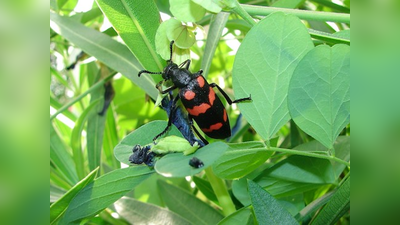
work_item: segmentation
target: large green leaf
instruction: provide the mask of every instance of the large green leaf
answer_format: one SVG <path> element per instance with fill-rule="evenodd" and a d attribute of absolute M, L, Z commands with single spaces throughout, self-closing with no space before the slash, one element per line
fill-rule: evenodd
<path fill-rule="evenodd" d="M 254 213 L 259 224 L 286 224 L 284 225 L 293 224 L 298 224 L 297 222 L 286 209 L 282 207 L 276 199 L 271 196 L 268 192 L 264 190 L 256 183 L 248 179 L 248 187 L 249 193 L 251 197 Z"/>
<path fill-rule="evenodd" d="M 96 168 L 83 179 L 70 189 L 60 198 L 50 206 L 50 224 L 53 224 L 62 216 L 69 205 L 71 201 L 76 195 L 79 191 L 80 191 L 89 183 L 93 181 L 97 174 L 97 172 L 99 168 Z"/>
<path fill-rule="evenodd" d="M 190 221 L 194 224 L 198 225 L 202 224 L 206 225 L 211 224 L 217 224 L 223 217 L 222 215 L 209 205 L 196 198 L 195 196 L 182 189 L 170 184 L 166 183 L 165 181 L 159 180 L 159 190 L 162 197 L 165 203 L 170 210 L 176 213 Z"/>
<path fill-rule="evenodd" d="M 213 164 L 217 159 L 221 157 L 228 148 L 226 144 L 222 142 L 215 142 L 198 149 L 195 153 L 188 155 L 183 155 L 183 153 L 172 153 L 165 156 L 155 163 L 155 170 L 160 174 L 167 177 L 183 177 L 195 175 Z M 204 166 L 200 168 L 194 168 L 189 165 L 189 161 L 194 157 L 199 159 L 203 162 Z"/>
<path fill-rule="evenodd" d="M 114 70 L 119 72 L 146 91 L 153 99 L 157 99 L 158 91 L 154 87 L 154 82 L 150 76 L 144 76 L 140 78 L 138 77 L 138 73 L 142 68 L 140 64 L 126 46 L 114 40 L 109 36 L 85 26 L 80 23 L 75 21 L 70 18 L 61 16 L 54 13 L 50 12 L 50 27 L 60 35 L 88 54 L 93 56 Z"/>
<path fill-rule="evenodd" d="M 124 41 L 128 47 L 145 68 L 151 71 L 162 71 L 164 61 L 157 55 L 155 45 L 155 35 L 159 25 L 160 17 L 157 7 L 154 1 L 133 0 L 129 1 L 123 0 L 96 0 L 103 13 L 105 14 L 119 35 Z"/>
<path fill-rule="evenodd" d="M 93 216 L 113 203 L 123 196 L 126 193 L 150 176 L 154 172 L 146 166 L 141 166 L 139 167 L 131 167 L 122 169 L 118 169 L 108 173 L 98 178 L 81 190 L 72 200 L 64 215 L 60 220 L 60 224 L 65 224 L 80 220 L 84 218 Z"/>
<path fill-rule="evenodd" d="M 235 97 L 239 98 L 251 95 L 253 100 L 252 102 L 238 104 L 240 109 L 246 119 L 263 139 L 268 140 L 285 124 L 289 121 L 290 118 L 287 106 L 287 95 L 290 78 L 299 61 L 313 46 L 310 36 L 306 28 L 298 18 L 292 15 L 288 15 L 278 12 L 270 15 L 255 25 L 249 32 L 244 39 L 237 53 L 232 72 Z"/>
<path fill-rule="evenodd" d="M 318 214 L 311 223 L 313 225 L 318 225 L 335 224 L 350 208 L 350 176 L 338 189 L 321 211 Z"/>
<path fill-rule="evenodd" d="M 272 151 L 268 151 L 264 148 L 265 147 L 261 148 L 259 141 L 258 143 L 250 143 L 230 144 L 230 149 L 224 153 L 224 155 L 217 160 L 213 166 L 213 170 L 217 176 L 226 179 L 235 179 L 240 178 L 251 172 L 257 168 L 261 165 L 272 155 Z M 259 148 L 254 148 L 255 144 Z"/>
<path fill-rule="evenodd" d="M 188 225 L 192 224 L 192 223 L 180 216 L 173 212 L 155 205 L 150 204 L 141 202 L 131 198 L 124 197 L 117 201 L 114 205 L 118 214 L 122 216 L 125 219 L 132 224 L 147 224 L 162 225 L 166 224 L 183 225 Z"/>
<path fill-rule="evenodd" d="M 301 61 L 294 72 L 290 84 L 288 96 L 288 104 L 291 116 L 295 122 L 300 128 L 331 150 L 334 142 L 343 128 L 350 122 L 350 46 L 340 44 L 332 47 L 322 45 L 317 47 L 308 53 Z"/>

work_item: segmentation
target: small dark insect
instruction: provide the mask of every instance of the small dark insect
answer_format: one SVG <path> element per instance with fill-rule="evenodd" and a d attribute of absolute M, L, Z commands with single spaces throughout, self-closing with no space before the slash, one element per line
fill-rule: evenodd
<path fill-rule="evenodd" d="M 149 166 L 154 166 L 154 159 L 155 155 L 154 153 L 150 151 L 150 147 L 149 145 L 142 147 L 139 145 L 135 145 L 132 150 L 133 154 L 129 157 L 129 161 L 134 164 L 140 164 L 144 163 Z"/>
<path fill-rule="evenodd" d="M 115 92 L 112 84 L 111 81 L 109 81 L 104 84 L 105 89 L 104 96 L 104 102 L 102 110 L 98 113 L 98 115 L 103 116 L 107 110 L 109 106 L 115 95 Z"/>
<path fill-rule="evenodd" d="M 190 159 L 189 164 L 191 167 L 196 168 L 200 168 L 204 166 L 204 164 L 201 160 L 196 157 L 194 157 Z"/>
<path fill-rule="evenodd" d="M 170 60 L 168 60 L 168 64 L 162 72 L 152 72 L 145 70 L 140 71 L 138 74 L 139 78 L 143 73 L 152 74 L 162 74 L 163 80 L 156 85 L 156 88 L 159 89 L 163 82 L 168 80 L 172 81 L 173 85 L 165 90 L 159 90 L 163 94 L 167 93 L 175 89 L 179 89 L 179 94 L 175 97 L 173 99 L 167 127 L 159 134 L 154 139 L 154 141 L 165 133 L 170 127 L 172 123 L 172 118 L 177 108 L 176 102 L 180 99 L 188 113 L 188 117 L 190 121 L 195 120 L 201 130 L 209 137 L 217 139 L 224 139 L 231 136 L 231 130 L 226 110 L 221 101 L 212 89 L 216 87 L 223 96 L 227 100 L 228 104 L 236 103 L 244 101 L 251 100 L 251 96 L 232 101 L 229 97 L 217 84 L 213 83 L 209 84 L 202 75 L 202 70 L 199 71 L 193 74 L 188 70 L 190 65 L 191 60 L 187 60 L 180 64 L 179 66 L 172 61 L 172 49 L 174 41 L 170 42 Z M 207 142 L 199 133 L 193 125 L 193 129 L 203 142 L 207 144 Z"/>

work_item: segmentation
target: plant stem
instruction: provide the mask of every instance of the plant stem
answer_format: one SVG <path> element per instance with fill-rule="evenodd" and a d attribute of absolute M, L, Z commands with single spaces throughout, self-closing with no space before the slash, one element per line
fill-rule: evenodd
<path fill-rule="evenodd" d="M 301 19 L 307 20 L 322 21 L 327 21 L 345 23 L 350 23 L 350 14 L 342 13 L 323 12 L 315 11 L 304 10 L 292 9 L 281 8 L 271 7 L 256 6 L 241 4 L 241 8 L 245 10 L 248 14 L 253 15 L 266 16 L 274 12 L 280 11 L 285 13 L 294 15 L 300 18 Z M 243 17 L 242 15 L 238 13 L 240 15 Z"/>
<path fill-rule="evenodd" d="M 243 8 L 241 4 L 239 4 L 236 0 L 235 3 L 235 7 L 231 10 L 239 15 L 246 21 L 251 25 L 253 26 L 257 24 L 256 23 L 253 19 L 249 14 L 248 11 Z"/>
<path fill-rule="evenodd" d="M 210 183 L 213 189 L 222 208 L 222 210 L 225 216 L 227 216 L 236 211 L 235 205 L 234 205 L 232 200 L 229 194 L 226 186 L 223 180 L 217 177 L 213 172 L 211 167 L 208 168 L 204 170 Z"/>
<path fill-rule="evenodd" d="M 333 156 L 325 155 L 314 153 L 302 151 L 292 149 L 288 149 L 273 147 L 269 147 L 271 148 L 263 148 L 267 151 L 275 151 L 292 154 L 299 155 L 307 156 L 312 157 L 331 160 L 347 165 L 345 166 L 350 166 L 350 163 L 343 160 L 335 157 Z"/>
<path fill-rule="evenodd" d="M 55 113 L 51 116 L 50 117 L 50 121 L 57 117 L 57 115 L 61 113 L 77 102 L 81 100 L 83 98 L 88 94 L 92 92 L 103 85 L 117 73 L 112 73 L 112 74 L 105 78 L 99 81 L 92 86 L 86 91 L 62 107 Z"/>

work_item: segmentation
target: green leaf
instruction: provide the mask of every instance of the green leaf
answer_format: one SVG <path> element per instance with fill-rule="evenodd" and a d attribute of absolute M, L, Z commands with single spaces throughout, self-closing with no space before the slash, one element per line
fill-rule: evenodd
<path fill-rule="evenodd" d="M 120 215 L 130 223 L 133 224 L 151 224 L 160 225 L 167 224 L 188 225 L 192 224 L 192 223 L 180 216 L 168 210 L 155 205 L 144 203 L 131 198 L 124 197 L 115 203 L 114 204 L 115 208 L 119 215 Z"/>
<path fill-rule="evenodd" d="M 156 32 L 159 25 L 160 16 L 156 5 L 154 1 L 130 0 L 132 1 L 104 0 L 96 0 L 103 13 L 104 13 L 111 23 L 116 31 L 143 66 L 145 69 L 152 71 L 162 71 L 163 67 L 163 62 L 160 57 L 156 54 L 155 39 Z"/>
<path fill-rule="evenodd" d="M 274 198 L 266 191 L 262 189 L 259 185 L 252 181 L 248 179 L 248 188 L 252 203 L 254 213 L 258 223 L 261 224 L 298 224 L 296 220 L 291 216 L 289 212 L 280 205 L 278 201 Z"/>
<path fill-rule="evenodd" d="M 54 224 L 62 216 L 69 205 L 71 201 L 77 194 L 80 191 L 89 183 L 93 181 L 96 176 L 99 169 L 99 167 L 98 167 L 87 175 L 87 176 L 76 184 L 70 189 L 60 198 L 50 206 L 50 224 Z"/>
<path fill-rule="evenodd" d="M 77 174 L 72 156 L 69 153 L 65 144 L 61 139 L 57 133 L 53 125 L 50 122 L 50 159 L 56 167 L 59 172 L 64 175 L 64 176 L 70 185 L 71 183 L 71 185 L 75 183 L 79 180 Z"/>
<path fill-rule="evenodd" d="M 335 224 L 344 214 L 350 210 L 350 176 L 338 189 L 321 211 L 318 214 L 311 223 L 313 225 L 318 225 Z"/>
<path fill-rule="evenodd" d="M 317 199 L 310 203 L 299 212 L 295 217 L 299 222 L 303 222 L 311 219 L 314 213 L 327 203 L 334 193 L 333 191 L 332 191 Z"/>
<path fill-rule="evenodd" d="M 272 7 L 285 8 L 290 8 L 294 9 L 296 8 L 305 2 L 305 0 L 280 0 L 276 1 L 271 5 Z"/>
<path fill-rule="evenodd" d="M 210 68 L 212 63 L 212 59 L 213 59 L 215 55 L 215 51 L 220 40 L 222 35 L 223 29 L 224 29 L 230 14 L 229 13 L 221 12 L 223 13 L 219 13 L 216 15 L 212 15 L 210 25 L 209 31 L 208 31 L 206 43 L 202 61 L 201 63 L 201 67 L 203 70 L 203 77 L 207 77 Z"/>
<path fill-rule="evenodd" d="M 220 225 L 229 225 L 233 224 L 248 225 L 252 225 L 254 224 L 253 220 L 252 211 L 248 207 L 244 207 L 240 209 L 226 217 L 217 224 Z"/>
<path fill-rule="evenodd" d="M 212 188 L 211 184 L 207 180 L 200 178 L 196 176 L 193 176 L 193 181 L 198 189 L 206 196 L 208 200 L 215 202 L 217 202 L 218 201 L 216 196 Z"/>
<path fill-rule="evenodd" d="M 91 112 L 88 119 L 87 128 L 87 152 L 89 171 L 100 166 L 101 154 L 106 117 L 106 115 L 102 116 L 97 113 L 100 112 L 103 106 L 104 102 L 104 93 L 105 89 L 103 85 L 103 87 L 99 88 L 90 93 L 91 99 L 90 97 L 90 102 L 93 102 L 99 99 L 102 103 L 96 109 Z M 88 65 L 88 67 L 86 76 L 94 78 L 88 85 L 92 85 L 97 82 L 98 82 L 100 78 L 100 73 L 96 70 L 94 71 L 89 67 L 92 63 Z"/>
<path fill-rule="evenodd" d="M 335 182 L 335 178 L 333 169 L 331 164 L 329 160 L 309 157 L 296 155 L 292 155 L 272 167 L 268 169 L 264 172 L 263 176 L 267 176 L 277 178 L 288 181 L 292 181 L 296 182 L 318 184 L 329 184 Z"/>
<path fill-rule="evenodd" d="M 60 220 L 60 224 L 65 224 L 80 220 L 84 218 L 90 217 L 95 215 L 123 196 L 125 194 L 150 176 L 154 172 L 146 166 L 130 167 L 122 169 L 118 169 L 110 172 L 98 178 L 84 188 L 74 197 L 66 211 L 64 217 Z"/>
<path fill-rule="evenodd" d="M 222 9 L 221 6 L 220 6 L 212 0 L 191 0 L 195 3 L 201 6 L 209 11 L 213 13 L 217 13 L 221 12 Z"/>
<path fill-rule="evenodd" d="M 134 146 L 138 144 L 144 146 L 153 142 L 153 138 L 157 135 L 162 132 L 167 125 L 167 121 L 153 121 L 146 124 L 137 129 L 129 134 L 115 147 L 114 152 L 115 156 L 117 160 L 128 165 L 132 165 L 129 161 L 129 156 L 133 154 L 132 150 Z M 172 125 L 170 130 L 165 135 L 175 135 L 181 137 L 182 136 L 178 129 L 173 125 Z"/>
<path fill-rule="evenodd" d="M 107 113 L 106 114 L 106 120 L 104 132 L 103 145 L 103 151 L 105 156 L 105 160 L 108 164 L 114 168 L 119 168 L 120 166 L 119 162 L 116 159 L 114 155 L 114 147 L 119 143 L 119 139 L 118 137 L 116 123 L 114 115 L 114 109 L 113 104 L 110 104 L 110 106 Z"/>
<path fill-rule="evenodd" d="M 333 146 L 335 150 L 335 157 L 336 157 L 345 161 L 349 162 L 350 160 L 350 136 L 339 136 L 336 140 Z M 297 146 L 293 148 L 297 150 L 308 151 L 317 151 L 324 152 L 328 153 L 328 148 L 327 148 L 319 142 L 315 140 Z M 338 178 L 346 167 L 347 166 L 342 163 L 340 163 L 335 161 L 331 161 L 332 166 L 334 170 L 335 176 L 335 180 Z"/>
<path fill-rule="evenodd" d="M 209 205 L 203 202 L 190 193 L 175 186 L 167 183 L 165 181 L 159 180 L 158 184 L 160 193 L 165 203 L 170 210 L 176 213 L 190 221 L 194 224 L 198 225 L 203 224 L 207 225 L 210 224 L 217 224 L 223 217 L 222 215 Z"/>
<path fill-rule="evenodd" d="M 127 47 L 108 36 L 85 26 L 69 18 L 58 15 L 54 13 L 50 12 L 50 25 L 52 29 L 76 46 L 82 49 L 86 53 L 95 57 L 109 67 L 119 72 L 128 78 L 137 85 L 143 89 L 155 100 L 159 92 L 154 87 L 154 80 L 149 76 L 138 77 L 138 73 L 142 68 L 140 64 Z"/>
<path fill-rule="evenodd" d="M 207 10 L 213 13 L 217 13 L 221 12 L 222 8 L 215 2 L 212 0 L 191 0 L 201 6 Z"/>
<path fill-rule="evenodd" d="M 288 102 L 290 113 L 294 121 L 300 128 L 320 142 L 328 148 L 332 149 L 334 141 L 342 130 L 350 121 L 350 46 L 340 44 L 332 47 L 322 45 L 317 47 L 308 53 L 301 61 L 294 72 L 289 89 Z"/>
<path fill-rule="evenodd" d="M 85 165 L 84 158 L 82 150 L 82 135 L 81 135 L 84 128 L 84 126 L 92 110 L 94 110 L 99 103 L 99 99 L 98 99 L 93 102 L 83 111 L 81 115 L 76 122 L 71 135 L 71 147 L 73 151 L 73 157 L 75 164 L 76 169 L 78 176 L 81 180 L 85 175 L 85 170 L 86 166 Z"/>
<path fill-rule="evenodd" d="M 156 41 L 156 48 L 157 52 L 162 58 L 166 60 L 170 60 L 170 42 L 174 39 L 168 39 L 167 34 L 170 30 L 170 22 L 174 23 L 174 19 L 169 19 L 171 20 L 164 21 L 159 27 L 157 31 L 155 39 Z M 190 50 L 188 49 L 181 49 L 174 45 L 173 50 L 172 60 L 179 65 L 182 62 L 190 58 Z"/>
<path fill-rule="evenodd" d="M 172 153 L 165 156 L 156 162 L 155 166 L 155 170 L 160 174 L 167 177 L 180 177 L 191 176 L 196 174 L 210 166 L 225 152 L 228 147 L 225 143 L 221 142 L 215 142 L 199 149 L 194 153 L 186 156 L 181 153 Z M 196 157 L 201 160 L 204 164 L 204 166 L 200 168 L 194 168 L 189 165 L 189 160 L 194 157 Z"/>
<path fill-rule="evenodd" d="M 170 10 L 174 17 L 181 21 L 186 22 L 194 22 L 198 21 L 203 18 L 206 12 L 206 10 L 202 7 L 191 0 L 170 0 Z"/>
<path fill-rule="evenodd" d="M 167 25 L 166 31 L 168 39 L 171 41 L 174 40 L 176 46 L 182 49 L 187 49 L 191 47 L 195 42 L 196 41 L 194 33 L 190 30 L 189 31 L 188 26 L 183 25 L 180 21 L 173 18 L 165 22 Z"/>
<path fill-rule="evenodd" d="M 278 12 L 270 15 L 255 25 L 249 32 L 244 39 L 237 53 L 232 72 L 235 97 L 239 98 L 251 95 L 253 100 L 251 102 L 239 104 L 240 110 L 246 119 L 263 139 L 267 140 L 271 139 L 274 135 L 282 126 L 288 122 L 290 118 L 287 106 L 287 93 L 290 79 L 295 68 L 299 61 L 313 46 L 312 42 L 307 30 L 300 20 L 295 16 Z"/>
<path fill-rule="evenodd" d="M 226 179 L 237 179 L 242 177 L 248 174 L 257 168 L 261 165 L 272 155 L 272 151 L 266 151 L 265 147 L 261 148 L 252 148 L 254 145 L 251 143 L 241 143 L 239 144 L 229 144 L 230 148 L 225 152 L 223 156 L 218 159 L 213 166 L 213 170 L 218 177 Z"/>

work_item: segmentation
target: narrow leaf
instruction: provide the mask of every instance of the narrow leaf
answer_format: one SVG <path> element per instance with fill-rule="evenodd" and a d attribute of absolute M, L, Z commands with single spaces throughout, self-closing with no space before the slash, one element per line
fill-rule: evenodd
<path fill-rule="evenodd" d="M 160 23 L 160 16 L 156 5 L 154 1 L 131 0 L 132 1 L 118 0 L 96 0 L 102 11 L 111 23 L 116 31 L 143 66 L 145 68 L 151 71 L 162 71 L 164 62 L 157 54 L 155 50 L 155 37 L 157 29 Z"/>
<path fill-rule="evenodd" d="M 150 176 L 153 172 L 146 166 L 139 167 L 131 167 L 122 169 L 118 169 L 108 173 L 98 178 L 84 188 L 74 197 L 65 213 L 64 217 L 60 220 L 60 224 L 65 224 L 80 220 L 84 218 L 90 217 L 95 215 L 116 201 L 139 184 Z"/>
<path fill-rule="evenodd" d="M 261 188 L 258 184 L 248 179 L 248 188 L 252 203 L 254 212 L 258 223 L 261 224 L 298 224 L 296 220 L 292 217 L 288 211 L 280 205 L 278 201 L 274 198 L 267 192 Z"/>
<path fill-rule="evenodd" d="M 253 225 L 254 224 L 253 219 L 251 208 L 250 210 L 249 207 L 244 207 L 240 209 L 226 217 L 217 224 L 220 225 L 227 225 L 236 224 L 245 225 L 249 224 Z"/>
<path fill-rule="evenodd" d="M 237 53 L 232 72 L 234 89 L 236 98 L 240 98 L 251 95 L 253 100 L 251 102 L 239 104 L 240 110 L 246 119 L 263 139 L 269 141 L 282 126 L 288 122 L 290 118 L 287 106 L 287 95 L 290 78 L 299 61 L 313 46 L 311 39 L 307 30 L 300 20 L 295 16 L 278 12 L 270 15 L 259 22 L 251 29 L 244 39 Z"/>
<path fill-rule="evenodd" d="M 89 183 L 93 181 L 96 176 L 99 169 L 100 168 L 96 168 L 83 179 L 76 184 L 66 193 L 60 198 L 50 206 L 50 224 L 53 224 L 62 216 L 69 205 L 71 201 L 76 195 L 79 191 L 80 191 Z"/>
<path fill-rule="evenodd" d="M 50 12 L 50 27 L 59 34 L 88 54 L 93 56 L 114 70 L 119 72 L 128 78 L 137 85 L 146 91 L 153 99 L 157 99 L 158 91 L 154 87 L 154 82 L 150 76 L 144 76 L 140 78 L 138 77 L 138 73 L 142 68 L 140 64 L 126 46 L 114 40 L 109 36 L 85 26 L 69 18 L 58 15 L 54 13 Z"/>
<path fill-rule="evenodd" d="M 338 189 L 329 201 L 324 207 L 318 214 L 316 218 L 310 223 L 313 225 L 318 225 L 335 224 L 350 208 L 350 176 Z"/>
<path fill-rule="evenodd" d="M 326 146 L 327 148 L 332 149 L 334 142 L 343 128 L 350 122 L 350 46 L 340 44 L 332 47 L 322 45 L 317 47 L 308 53 L 301 61 L 294 72 L 289 89 L 288 103 L 291 116 L 297 125 L 304 131 Z"/>
<path fill-rule="evenodd" d="M 212 15 L 211 20 L 209 31 L 207 37 L 205 48 L 202 61 L 201 63 L 201 67 L 203 70 L 203 76 L 207 77 L 210 68 L 212 63 L 212 60 L 215 54 L 215 51 L 219 42 L 221 38 L 223 29 L 224 29 L 230 14 L 225 12 L 222 12 L 215 15 Z"/>
<path fill-rule="evenodd" d="M 251 172 L 257 168 L 265 162 L 272 154 L 272 152 L 268 151 L 264 148 L 250 148 L 243 144 L 236 144 L 236 146 L 231 144 L 229 150 L 225 152 L 223 156 L 218 159 L 213 166 L 213 170 L 218 177 L 226 179 L 235 179 L 240 178 Z"/>
<path fill-rule="evenodd" d="M 211 224 L 216 224 L 224 217 L 210 206 L 198 199 L 193 195 L 182 189 L 170 184 L 166 183 L 165 181 L 159 180 L 158 182 L 159 186 L 159 190 L 162 197 L 165 203 L 170 210 L 176 213 L 190 221 L 194 224 L 202 224 L 206 225 Z"/>
<path fill-rule="evenodd" d="M 178 215 L 173 212 L 155 205 L 144 203 L 131 198 L 124 197 L 117 201 L 114 205 L 118 214 L 122 216 L 125 219 L 132 224 L 147 224 L 162 225 L 166 224 L 183 225 L 188 225 L 193 224 L 182 217 Z"/>
<path fill-rule="evenodd" d="M 100 165 L 102 145 L 106 117 L 98 114 L 103 106 L 100 103 L 91 113 L 89 116 L 87 126 L 87 142 L 88 162 L 89 170 L 92 170 Z M 101 87 L 93 91 L 90 96 L 91 96 L 90 101 L 91 103 L 99 99 L 103 105 L 104 103 L 104 94 L 105 88 Z M 92 85 L 98 81 L 100 77 L 100 73 L 96 70 L 90 69 L 89 64 L 87 74 L 90 77 L 94 78 L 91 83 L 89 80 L 89 85 Z M 104 70 L 104 67 L 101 69 Z"/>
<path fill-rule="evenodd" d="M 91 111 L 95 108 L 100 101 L 99 102 L 99 99 L 90 104 L 82 113 L 76 122 L 71 135 L 71 146 L 73 150 L 73 157 L 75 164 L 76 170 L 79 178 L 83 178 L 85 175 L 85 167 L 86 169 L 82 148 L 82 134 L 81 136 L 82 131 Z"/>
<path fill-rule="evenodd" d="M 74 163 L 72 157 L 68 151 L 66 146 L 57 133 L 55 129 L 51 123 L 50 124 L 50 159 L 57 168 L 58 171 L 64 175 L 69 184 L 73 184 L 77 182 L 78 178 Z"/>

